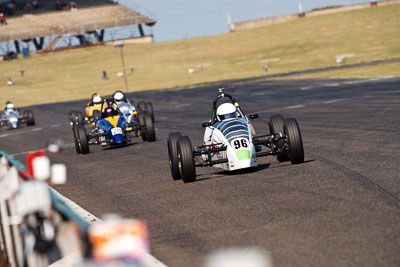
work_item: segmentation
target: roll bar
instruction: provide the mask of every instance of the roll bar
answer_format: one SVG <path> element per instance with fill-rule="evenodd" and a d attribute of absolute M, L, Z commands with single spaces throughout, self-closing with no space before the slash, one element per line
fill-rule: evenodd
<path fill-rule="evenodd" d="M 247 118 L 245 114 L 242 110 L 238 103 L 234 97 L 228 94 L 225 94 L 223 86 L 217 89 L 219 94 L 217 97 L 213 102 L 213 107 L 211 119 L 211 125 L 213 125 L 217 120 L 216 114 L 217 108 L 217 102 L 222 98 L 226 98 L 230 99 L 231 103 L 234 105 L 241 116 L 241 117 L 246 118 Z"/>

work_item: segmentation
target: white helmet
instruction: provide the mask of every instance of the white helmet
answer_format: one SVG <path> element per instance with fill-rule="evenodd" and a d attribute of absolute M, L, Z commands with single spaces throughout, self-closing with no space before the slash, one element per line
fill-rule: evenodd
<path fill-rule="evenodd" d="M 10 111 L 14 111 L 15 107 L 14 104 L 10 103 L 6 105 L 6 110 L 10 112 Z"/>
<path fill-rule="evenodd" d="M 96 95 L 93 99 L 93 104 L 98 105 L 96 104 L 101 104 L 102 100 L 100 96 Z"/>
<path fill-rule="evenodd" d="M 123 101 L 124 97 L 123 93 L 121 92 L 116 92 L 114 95 L 114 99 L 116 102 L 120 102 Z"/>
<path fill-rule="evenodd" d="M 222 103 L 217 109 L 217 116 L 218 120 L 222 121 L 223 120 L 235 118 L 238 118 L 238 115 L 236 107 L 231 103 Z"/>

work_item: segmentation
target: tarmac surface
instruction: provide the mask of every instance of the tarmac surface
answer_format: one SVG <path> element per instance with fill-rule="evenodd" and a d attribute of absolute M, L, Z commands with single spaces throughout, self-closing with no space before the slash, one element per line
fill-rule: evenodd
<path fill-rule="evenodd" d="M 204 266 L 204 258 L 215 249 L 237 247 L 259 247 L 269 255 L 274 266 L 400 266 L 400 78 L 347 79 L 269 80 L 261 78 L 224 82 L 225 90 L 236 98 L 247 113 L 258 113 L 260 118 L 253 121 L 257 134 L 269 134 L 267 120 L 271 115 L 280 113 L 285 117 L 296 117 L 301 128 L 305 152 L 305 164 L 293 165 L 288 162 L 280 163 L 273 157 L 260 158 L 258 168 L 230 173 L 214 168 L 197 168 L 197 181 L 185 184 L 181 181 L 173 181 L 168 170 L 167 133 L 179 131 L 191 138 L 193 145 L 201 145 L 203 136 L 202 123 L 210 119 L 212 101 L 217 95 L 218 84 L 200 86 L 186 89 L 133 93 L 134 100 L 151 100 L 155 109 L 157 142 L 149 143 L 136 138 L 134 144 L 123 148 L 103 150 L 93 145 L 89 155 L 77 155 L 73 143 L 73 135 L 68 122 L 69 110 L 82 110 L 86 100 L 66 103 L 33 106 L 37 125 L 8 131 L 0 130 L 0 147 L 24 162 L 27 151 L 45 147 L 48 137 L 63 137 L 69 146 L 63 154 L 52 155 L 52 162 L 64 162 L 68 168 L 68 183 L 55 189 L 98 217 L 110 213 L 117 213 L 125 217 L 145 219 L 150 231 L 151 254 L 169 266 Z"/>

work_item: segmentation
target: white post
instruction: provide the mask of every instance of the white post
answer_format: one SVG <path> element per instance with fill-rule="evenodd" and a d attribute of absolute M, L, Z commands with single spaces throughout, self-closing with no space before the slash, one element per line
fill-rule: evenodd
<path fill-rule="evenodd" d="M 300 15 L 301 13 L 302 15 L 303 11 L 301 0 L 299 0 L 298 5 Z"/>
<path fill-rule="evenodd" d="M 230 31 L 232 31 L 234 26 L 232 23 L 231 15 L 230 12 L 227 12 L 227 20 L 229 27 Z"/>

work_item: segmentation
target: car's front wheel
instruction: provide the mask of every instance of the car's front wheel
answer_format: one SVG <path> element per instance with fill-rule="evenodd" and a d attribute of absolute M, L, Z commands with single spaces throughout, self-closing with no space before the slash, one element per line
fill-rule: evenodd
<path fill-rule="evenodd" d="M 196 177 L 196 171 L 194 162 L 193 151 L 192 145 L 189 137 L 187 136 L 183 136 L 178 139 L 177 148 L 178 146 L 178 156 L 180 171 L 181 176 L 183 181 L 186 183 L 195 181 Z"/>
<path fill-rule="evenodd" d="M 31 110 L 27 110 L 26 109 L 25 114 L 27 118 L 27 125 L 29 126 L 33 126 L 35 125 L 35 121 L 33 113 Z"/>
<path fill-rule="evenodd" d="M 299 127 L 296 119 L 292 118 L 289 118 L 285 120 L 284 127 L 285 135 L 287 136 L 289 148 L 288 151 L 289 158 L 292 164 L 296 164 L 303 163 L 304 161 L 304 151 L 303 146 L 302 139 Z"/>
<path fill-rule="evenodd" d="M 146 137 L 147 141 L 152 142 L 156 140 L 156 136 L 155 131 L 154 124 L 152 120 L 150 115 L 146 113 L 145 113 L 144 117 L 145 129 Z"/>
<path fill-rule="evenodd" d="M 78 125 L 76 128 L 77 135 L 80 147 L 81 153 L 84 154 L 88 154 L 89 152 L 89 148 L 88 139 L 86 133 L 86 131 L 83 125 Z"/>
<path fill-rule="evenodd" d="M 78 135 L 76 127 L 77 129 L 77 127 L 73 125 L 72 128 L 72 132 L 73 130 L 75 145 L 76 151 L 79 155 L 81 152 L 81 146 L 79 142 L 79 138 Z"/>
<path fill-rule="evenodd" d="M 177 148 L 177 140 L 183 135 L 179 132 L 173 132 L 175 133 L 170 133 L 168 136 L 167 142 L 168 148 L 169 162 L 171 174 L 173 180 L 180 180 L 181 178 L 179 167 L 178 153 Z"/>
<path fill-rule="evenodd" d="M 154 117 L 154 113 L 152 103 L 150 102 L 146 102 L 145 105 L 145 109 L 146 113 L 150 115 L 152 119 L 153 123 L 155 121 Z"/>
<path fill-rule="evenodd" d="M 270 134 L 276 136 L 284 135 L 284 117 L 280 114 L 270 116 L 269 123 Z M 289 156 L 287 151 L 283 150 L 282 152 L 276 155 L 277 160 L 280 162 L 284 162 L 289 160 Z M 282 149 L 283 148 L 285 144 L 285 140 L 281 139 L 276 144 L 278 149 Z"/>

